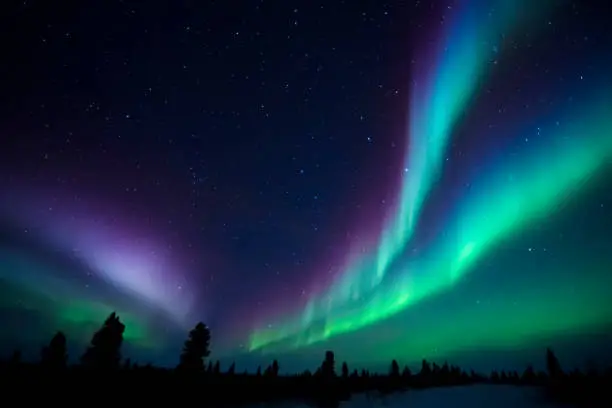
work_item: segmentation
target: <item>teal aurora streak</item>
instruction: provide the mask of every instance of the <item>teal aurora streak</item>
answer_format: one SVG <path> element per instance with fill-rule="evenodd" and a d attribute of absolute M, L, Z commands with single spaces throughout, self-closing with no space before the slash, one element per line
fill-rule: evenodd
<path fill-rule="evenodd" d="M 406 156 L 405 174 L 396 211 L 383 231 L 377 247 L 366 256 L 352 261 L 337 281 L 326 291 L 313 297 L 301 312 L 253 333 L 250 339 L 250 350 L 274 350 L 299 348 L 377 323 L 421 302 L 428 297 L 453 287 L 497 244 L 528 227 L 535 221 L 551 214 L 612 158 L 612 100 L 603 92 L 604 97 L 595 96 L 568 121 L 552 124 L 546 143 L 532 146 L 509 160 L 498 161 L 487 173 L 472 181 L 473 187 L 459 203 L 443 234 L 424 252 L 406 259 L 405 254 L 429 193 L 439 176 L 448 142 L 461 115 L 465 113 L 502 41 L 508 31 L 517 30 L 526 22 L 519 12 L 521 2 L 501 0 L 482 8 L 483 2 L 472 2 L 457 13 L 449 31 L 445 33 L 426 76 L 413 85 L 410 104 L 409 146 Z M 599 291 L 588 302 L 568 303 L 551 310 L 551 303 L 537 302 L 526 293 L 523 308 L 505 317 L 506 325 L 494 324 L 495 318 L 488 315 L 488 321 L 496 326 L 494 339 L 489 335 L 489 342 L 517 342 L 519 338 L 547 331 L 559 331 L 610 320 L 610 315 L 591 305 L 606 298 Z M 475 336 L 487 341 L 487 334 L 472 327 L 476 314 L 468 319 L 464 313 L 455 324 L 436 328 L 421 340 L 410 338 L 415 354 L 431 348 L 437 333 L 439 353 L 449 344 L 438 339 L 458 335 L 458 326 L 471 334 L 454 343 L 456 348 L 472 343 Z M 545 320 L 554 311 L 565 311 L 565 319 Z M 516 321 L 515 316 L 522 316 L 531 323 Z M 404 333 L 397 333 L 396 339 L 405 340 Z M 549 6 L 542 1 L 540 7 Z"/>

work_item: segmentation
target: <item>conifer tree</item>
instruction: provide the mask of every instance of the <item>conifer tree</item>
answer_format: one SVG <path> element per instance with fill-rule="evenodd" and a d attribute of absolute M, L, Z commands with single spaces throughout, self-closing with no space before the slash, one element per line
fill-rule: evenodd
<path fill-rule="evenodd" d="M 336 376 L 335 367 L 335 357 L 333 352 L 328 350 L 325 354 L 325 359 L 322 364 L 321 369 L 321 374 L 326 378 L 332 378 Z"/>
<path fill-rule="evenodd" d="M 120 349 L 123 341 L 123 334 L 125 330 L 125 326 L 121 321 L 114 311 L 106 320 L 103 325 L 92 337 L 91 344 L 83 355 L 81 359 L 83 366 L 94 369 L 118 369 L 121 359 Z"/>
<path fill-rule="evenodd" d="M 394 359 L 391 364 L 389 375 L 392 377 L 399 377 L 400 373 L 399 365 L 397 361 Z"/>
<path fill-rule="evenodd" d="M 421 368 L 420 375 L 424 377 L 431 375 L 432 371 L 431 367 L 429 363 L 426 359 L 423 359 Z"/>
<path fill-rule="evenodd" d="M 560 377 L 564 374 L 558 359 L 554 353 L 550 348 L 547 348 L 546 353 L 546 364 L 548 373 L 551 378 L 555 379 Z"/>
<path fill-rule="evenodd" d="M 342 367 L 342 377 L 346 379 L 349 375 L 349 371 L 348 366 L 346 362 L 343 362 Z"/>
<path fill-rule="evenodd" d="M 57 332 L 53 337 L 48 345 L 43 348 L 41 354 L 41 364 L 45 367 L 55 369 L 66 368 L 67 358 L 68 358 L 67 354 L 66 337 L 62 332 Z"/>
<path fill-rule="evenodd" d="M 403 370 L 402 374 L 402 378 L 403 377 L 407 379 L 411 377 L 412 375 L 410 368 L 406 365 Z"/>
<path fill-rule="evenodd" d="M 182 353 L 180 358 L 179 369 L 188 371 L 199 372 L 204 371 L 205 363 L 204 359 L 210 355 L 210 331 L 206 325 L 200 322 L 190 331 L 188 339 L 185 342 Z"/>
<path fill-rule="evenodd" d="M 534 383 L 537 377 L 534 369 L 532 365 L 528 365 L 521 377 L 522 382 L 530 385 Z"/>
<path fill-rule="evenodd" d="M 272 376 L 277 377 L 279 373 L 279 364 L 277 360 L 275 359 L 272 364 L 271 372 Z"/>

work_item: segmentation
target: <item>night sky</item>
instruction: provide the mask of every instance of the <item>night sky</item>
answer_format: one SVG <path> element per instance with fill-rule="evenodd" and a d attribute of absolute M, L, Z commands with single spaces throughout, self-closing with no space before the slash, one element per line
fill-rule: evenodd
<path fill-rule="evenodd" d="M 109 312 L 117 311 L 127 326 L 124 354 L 146 363 L 175 364 L 188 330 L 201 320 L 211 327 L 213 356 L 249 369 L 278 357 L 287 371 L 314 367 L 328 348 L 354 365 L 385 368 L 393 357 L 410 364 L 424 358 L 447 359 L 478 368 L 538 363 L 544 346 L 553 345 L 569 365 L 603 360 L 612 353 L 612 36 L 606 2 L 501 0 L 481 1 L 145 1 L 31 1 L 0 5 L 2 60 L 0 67 L 0 342 L 5 354 L 17 347 L 33 357 L 57 329 L 66 332 L 74 359 Z"/>

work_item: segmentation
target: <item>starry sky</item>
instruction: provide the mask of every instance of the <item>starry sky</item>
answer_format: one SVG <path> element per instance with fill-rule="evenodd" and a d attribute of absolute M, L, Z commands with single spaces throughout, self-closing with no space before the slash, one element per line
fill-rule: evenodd
<path fill-rule="evenodd" d="M 612 356 L 612 108 L 612 39 L 605 2 L 501 0 L 481 1 L 271 1 L 101 1 L 52 3 L 32 0 L 3 4 L 0 21 L 3 55 L 0 70 L 0 315 L 5 328 L 0 335 L 2 351 L 18 348 L 33 356 L 58 328 L 66 332 L 75 357 L 109 312 L 117 311 L 127 326 L 125 354 L 144 361 L 174 365 L 187 331 L 200 320 L 211 326 L 213 357 L 250 368 L 278 357 L 284 370 L 312 369 L 327 348 L 355 365 L 384 368 L 393 357 L 410 364 L 423 358 L 448 359 L 478 368 L 535 362 L 545 345 L 555 345 L 564 359 L 578 365 Z"/>

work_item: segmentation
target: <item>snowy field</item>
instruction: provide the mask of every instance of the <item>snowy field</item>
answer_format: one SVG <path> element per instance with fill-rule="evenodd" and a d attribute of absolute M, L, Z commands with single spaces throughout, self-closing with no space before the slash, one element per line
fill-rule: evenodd
<path fill-rule="evenodd" d="M 542 400 L 540 391 L 534 388 L 494 385 L 477 385 L 468 387 L 455 387 L 421 390 L 392 395 L 377 401 L 362 395 L 357 396 L 340 406 L 344 408 L 380 407 L 391 408 L 399 407 L 422 408 L 446 407 L 461 408 L 483 407 L 504 408 L 519 407 L 523 408 L 542 407 L 559 407 Z"/>
<path fill-rule="evenodd" d="M 540 392 L 537 388 L 519 387 L 500 385 L 473 385 L 475 386 L 440 388 L 436 389 L 416 390 L 403 393 L 393 394 L 382 398 L 378 397 L 362 395 L 356 395 L 349 401 L 340 404 L 340 408 L 443 408 L 447 407 L 456 408 L 476 408 L 480 407 L 487 408 L 533 408 L 540 407 L 557 408 L 562 406 L 542 400 Z M 306 408 L 306 405 L 290 404 L 281 404 L 276 408 Z"/>

